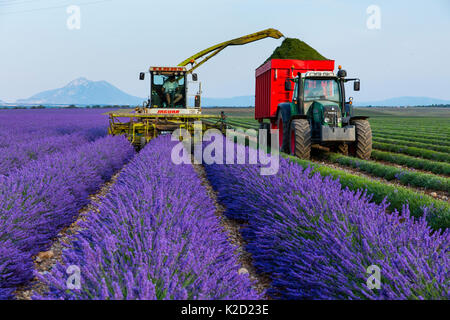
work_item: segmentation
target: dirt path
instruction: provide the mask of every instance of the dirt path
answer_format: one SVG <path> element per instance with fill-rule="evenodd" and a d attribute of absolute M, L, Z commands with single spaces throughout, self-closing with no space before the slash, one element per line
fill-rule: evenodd
<path fill-rule="evenodd" d="M 39 253 L 34 259 L 35 270 L 41 274 L 49 272 L 57 262 L 62 262 L 62 251 L 64 248 L 64 244 L 69 244 L 72 236 L 81 230 L 79 223 L 86 220 L 87 215 L 94 210 L 99 210 L 95 208 L 101 202 L 101 198 L 107 194 L 116 181 L 118 176 L 123 169 L 112 176 L 110 180 L 102 186 L 98 193 L 89 196 L 90 201 L 88 205 L 83 208 L 79 211 L 79 215 L 76 221 L 69 226 L 61 230 L 56 239 L 55 238 L 49 251 Z M 18 300 L 32 300 L 33 291 L 43 295 L 47 290 L 47 286 L 36 278 L 31 283 L 16 290 L 15 297 Z"/>
<path fill-rule="evenodd" d="M 227 210 L 223 205 L 219 203 L 216 190 L 214 191 L 207 178 L 205 170 L 203 166 L 194 164 L 193 166 L 202 181 L 202 185 L 206 187 L 208 194 L 214 202 L 216 209 L 216 214 L 220 219 L 221 225 L 227 233 L 229 242 L 238 249 L 236 251 L 240 263 L 242 267 L 239 271 L 241 273 L 248 273 L 250 280 L 254 282 L 254 288 L 260 293 L 266 291 L 271 285 L 271 281 L 268 276 L 257 273 L 253 265 L 253 259 L 250 253 L 245 250 L 245 247 L 247 243 L 243 238 L 240 232 L 242 225 L 237 221 L 229 219 L 223 214 Z M 266 300 L 270 298 L 266 296 Z"/>

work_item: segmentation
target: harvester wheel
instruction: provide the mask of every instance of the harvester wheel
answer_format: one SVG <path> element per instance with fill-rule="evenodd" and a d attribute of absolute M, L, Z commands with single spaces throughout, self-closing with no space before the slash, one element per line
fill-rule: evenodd
<path fill-rule="evenodd" d="M 283 152 L 289 152 L 289 131 L 288 122 L 285 123 L 282 118 L 281 113 L 282 112 L 279 112 L 277 121 L 277 125 L 279 132 L 279 141 L 280 151 Z"/>
<path fill-rule="evenodd" d="M 290 132 L 290 152 L 291 154 L 303 159 L 309 159 L 311 151 L 311 128 L 308 120 L 304 119 L 295 119 L 291 121 Z"/>
<path fill-rule="evenodd" d="M 352 156 L 355 156 L 359 158 L 367 160 L 370 158 L 372 150 L 372 133 L 371 129 L 370 124 L 367 120 L 353 120 L 351 123 L 355 125 L 356 137 L 356 141 L 350 145 L 349 152 Z"/>

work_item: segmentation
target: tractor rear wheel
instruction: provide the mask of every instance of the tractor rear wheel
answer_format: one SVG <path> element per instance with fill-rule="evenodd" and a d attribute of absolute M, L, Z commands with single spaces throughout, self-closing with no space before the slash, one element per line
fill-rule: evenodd
<path fill-rule="evenodd" d="M 369 121 L 365 120 L 352 120 L 351 124 L 355 125 L 355 131 L 356 141 L 350 145 L 349 152 L 352 156 L 355 156 L 359 158 L 367 160 L 370 158 L 372 150 L 372 133 Z"/>
<path fill-rule="evenodd" d="M 279 132 L 279 141 L 280 151 L 283 152 L 289 152 L 289 132 L 288 121 L 287 123 L 283 121 L 281 114 L 281 112 L 279 112 L 277 121 L 277 125 Z"/>
<path fill-rule="evenodd" d="M 291 121 L 290 132 L 290 151 L 291 155 L 294 155 L 302 159 L 309 159 L 311 151 L 311 128 L 308 120 L 304 119 L 295 119 Z"/>

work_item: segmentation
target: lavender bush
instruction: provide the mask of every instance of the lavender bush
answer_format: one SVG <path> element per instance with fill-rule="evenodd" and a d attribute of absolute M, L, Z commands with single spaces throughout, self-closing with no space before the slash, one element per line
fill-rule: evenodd
<path fill-rule="evenodd" d="M 0 148 L 0 174 L 7 175 L 11 171 L 19 168 L 33 160 L 37 160 L 46 155 L 61 152 L 63 152 L 68 149 L 72 149 L 88 142 L 88 140 L 81 134 L 76 133 L 59 136 L 54 136 L 42 137 L 40 138 L 23 136 L 21 138 L 25 142 L 11 145 L 8 147 Z"/>
<path fill-rule="evenodd" d="M 100 115 L 105 110 L 69 110 L 0 110 L 0 175 L 7 175 L 9 171 L 19 168 L 24 165 L 33 160 L 37 160 L 41 157 L 48 154 L 62 152 L 66 150 L 72 149 L 85 143 L 106 135 L 107 117 Z"/>
<path fill-rule="evenodd" d="M 255 267 L 258 271 L 270 274 L 274 284 L 269 293 L 273 298 L 288 299 L 449 299 L 449 257 L 450 231 L 432 232 L 425 220 L 427 208 L 419 221 L 415 221 L 406 206 L 401 212 L 388 213 L 386 202 L 379 205 L 370 202 L 370 197 L 361 192 L 352 192 L 347 189 L 342 190 L 339 181 L 316 174 L 312 175 L 311 171 L 284 159 L 280 159 L 280 170 L 276 176 L 261 176 L 258 165 L 206 165 L 207 175 L 213 186 L 219 193 L 219 199 L 227 208 L 226 214 L 231 218 L 245 221 L 247 225 L 242 234 L 248 242 L 247 250 L 253 255 Z M 370 265 L 377 265 L 381 270 L 381 289 L 369 289 L 366 283 L 369 276 L 366 271 Z"/>
<path fill-rule="evenodd" d="M 56 264 L 51 273 L 40 277 L 49 287 L 49 292 L 43 296 L 34 296 L 43 299 L 256 299 L 261 297 L 252 288 L 247 275 L 238 275 L 238 261 L 233 249 L 219 224 L 220 220 L 215 214 L 215 207 L 200 179 L 191 165 L 174 165 L 171 160 L 171 136 L 161 136 L 148 144 L 122 172 L 112 189 L 102 200 L 97 210 L 90 212 L 86 221 L 82 223 L 83 230 L 72 238 L 72 246 L 63 252 L 63 264 Z M 69 265 L 79 266 L 81 273 L 81 289 L 68 290 L 66 283 L 67 277 L 66 270 Z"/>
<path fill-rule="evenodd" d="M 33 277 L 32 256 L 49 248 L 52 240 L 62 228 L 67 226 L 74 221 L 80 209 L 87 204 L 89 194 L 94 192 L 116 171 L 134 155 L 134 150 L 124 137 L 105 137 L 66 152 L 42 156 L 39 160 L 29 162 L 20 169 L 9 172 L 8 176 L 0 176 L 0 299 L 11 298 L 11 294 L 18 285 L 25 283 Z"/>

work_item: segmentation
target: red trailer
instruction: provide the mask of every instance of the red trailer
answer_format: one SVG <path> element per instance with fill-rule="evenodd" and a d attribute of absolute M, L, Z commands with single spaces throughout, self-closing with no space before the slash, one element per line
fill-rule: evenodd
<path fill-rule="evenodd" d="M 272 59 L 256 69 L 255 106 L 255 119 L 260 121 L 269 118 L 275 121 L 277 116 L 277 108 L 280 103 L 292 101 L 293 91 L 289 91 L 285 90 L 285 83 L 286 79 L 296 77 L 298 72 L 303 73 L 310 71 L 334 71 L 335 60 L 305 60 L 283 59 Z"/>

